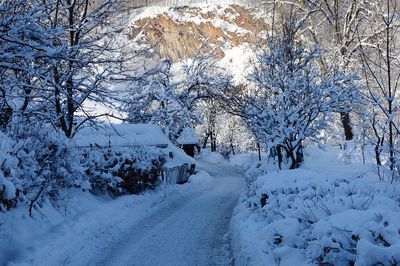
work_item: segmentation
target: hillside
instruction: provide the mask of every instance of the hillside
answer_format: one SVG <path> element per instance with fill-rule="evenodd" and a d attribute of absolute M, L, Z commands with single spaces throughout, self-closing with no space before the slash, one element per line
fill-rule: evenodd
<path fill-rule="evenodd" d="M 150 7 L 143 10 L 138 16 L 134 17 L 129 28 L 129 39 L 142 47 L 151 48 L 154 53 L 162 57 L 170 57 L 174 62 L 192 57 L 198 52 L 201 46 L 203 52 L 208 50 L 215 49 L 214 51 L 220 58 L 224 57 L 228 50 L 243 45 L 255 48 L 260 45 L 264 30 L 268 27 L 265 21 L 257 14 L 256 10 L 247 7 L 236 5 L 230 5 L 206 4 L 204 5 L 198 5 L 168 8 L 158 7 Z"/>

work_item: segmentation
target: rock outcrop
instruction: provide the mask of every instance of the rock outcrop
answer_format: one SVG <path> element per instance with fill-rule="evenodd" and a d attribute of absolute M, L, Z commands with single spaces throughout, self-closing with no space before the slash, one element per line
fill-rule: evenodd
<path fill-rule="evenodd" d="M 130 28 L 129 35 L 130 39 L 139 44 L 150 48 L 161 57 L 168 57 L 176 62 L 182 59 L 193 57 L 198 51 L 203 52 L 213 49 L 217 57 L 224 58 L 224 49 L 236 47 L 243 44 L 247 44 L 256 47 L 264 43 L 263 34 L 268 26 L 264 19 L 260 18 L 255 10 L 245 7 L 237 5 L 205 5 L 203 6 L 188 6 L 176 8 L 153 8 L 154 12 L 147 10 L 132 21 Z"/>

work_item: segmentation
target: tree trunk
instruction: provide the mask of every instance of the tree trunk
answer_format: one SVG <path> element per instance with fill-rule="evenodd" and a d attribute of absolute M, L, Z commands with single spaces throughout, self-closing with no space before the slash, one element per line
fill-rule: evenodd
<path fill-rule="evenodd" d="M 380 157 L 380 152 L 381 154 L 380 149 L 381 151 L 380 146 L 378 143 L 376 146 L 375 144 L 375 157 L 377 165 L 380 166 L 382 165 Z"/>
<path fill-rule="evenodd" d="M 74 121 L 74 111 L 75 113 L 74 104 L 73 86 L 73 82 L 72 78 L 71 78 L 67 80 L 67 125 L 67 129 L 65 133 L 68 138 L 71 138 L 72 134 L 73 125 Z M 71 70 L 69 71 L 72 71 L 72 67 Z"/>
<path fill-rule="evenodd" d="M 235 149 L 232 141 L 230 144 L 230 146 L 232 155 L 235 155 Z"/>
<path fill-rule="evenodd" d="M 216 152 L 217 148 L 215 147 L 217 147 L 216 142 L 216 140 L 214 136 L 212 136 L 211 141 L 211 150 L 212 152 Z"/>
<path fill-rule="evenodd" d="M 353 134 L 351 126 L 350 117 L 349 113 L 347 112 L 341 112 L 340 115 L 341 120 L 345 135 L 345 139 L 348 141 L 353 139 Z"/>
<path fill-rule="evenodd" d="M 282 147 L 278 145 L 276 148 L 278 160 L 278 165 L 280 170 L 282 170 L 282 164 L 283 160 L 282 151 Z"/>
<path fill-rule="evenodd" d="M 206 149 L 208 141 L 209 135 L 210 137 L 209 132 L 207 132 L 206 135 L 203 140 L 203 149 Z"/>
<path fill-rule="evenodd" d="M 304 158 L 302 144 L 300 143 L 297 148 L 293 149 L 286 149 L 288 157 L 289 158 L 291 159 L 291 164 L 289 169 L 297 169 L 300 167 L 304 160 Z"/>
<path fill-rule="evenodd" d="M 304 161 L 304 157 L 302 144 L 300 142 L 298 149 L 297 147 L 296 156 L 296 169 L 300 167 L 300 166 Z"/>
<path fill-rule="evenodd" d="M 215 144 L 214 136 L 212 131 L 210 131 L 210 144 L 211 152 L 212 152 L 216 151 L 214 149 L 214 142 Z"/>
<path fill-rule="evenodd" d="M 8 124 L 10 120 L 13 115 L 14 110 L 10 107 L 7 105 L 1 109 L 0 112 L 0 126 L 1 128 L 5 128 Z"/>

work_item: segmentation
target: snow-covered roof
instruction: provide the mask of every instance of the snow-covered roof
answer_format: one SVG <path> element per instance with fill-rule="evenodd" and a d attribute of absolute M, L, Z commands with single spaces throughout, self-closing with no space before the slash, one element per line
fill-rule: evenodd
<path fill-rule="evenodd" d="M 195 132 L 192 128 L 185 128 L 182 132 L 177 140 L 177 143 L 182 145 L 187 144 L 197 144 L 198 142 Z"/>
<path fill-rule="evenodd" d="M 195 163 L 194 159 L 187 155 L 184 151 L 173 144 L 163 132 L 160 126 L 152 124 L 113 124 L 103 126 L 97 129 L 88 127 L 81 130 L 75 135 L 74 139 L 77 145 L 81 147 L 86 147 L 92 145 L 98 145 L 103 147 L 109 145 L 126 147 L 140 145 L 145 145 L 162 147 L 163 153 L 166 155 L 167 159 L 165 166 L 170 167 L 180 166 L 184 163 L 192 164 Z M 173 158 L 169 158 L 169 153 L 172 153 Z"/>
<path fill-rule="evenodd" d="M 158 146 L 173 145 L 158 125 L 148 124 L 112 124 L 114 125 L 104 126 L 98 129 L 92 128 L 85 128 L 79 131 L 74 138 L 78 146 L 85 146 L 96 145 L 105 146 L 109 145 L 118 146 L 126 146 L 143 145 Z"/>

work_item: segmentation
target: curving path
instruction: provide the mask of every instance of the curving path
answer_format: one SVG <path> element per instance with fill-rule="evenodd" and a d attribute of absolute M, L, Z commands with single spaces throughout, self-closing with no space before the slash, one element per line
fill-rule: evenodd
<path fill-rule="evenodd" d="M 228 166 L 199 162 L 198 168 L 206 171 L 215 178 L 215 184 L 211 190 L 197 194 L 173 203 L 133 225 L 116 244 L 102 251 L 102 255 L 89 265 L 153 265 L 175 265 L 233 265 L 228 233 L 229 223 L 233 209 L 236 204 L 243 187 L 242 175 Z"/>

